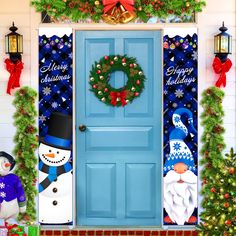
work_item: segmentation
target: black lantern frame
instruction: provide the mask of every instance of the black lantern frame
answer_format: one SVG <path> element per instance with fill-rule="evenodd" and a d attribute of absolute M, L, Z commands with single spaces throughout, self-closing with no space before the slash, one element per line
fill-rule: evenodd
<path fill-rule="evenodd" d="M 16 31 L 19 29 L 14 25 L 14 21 L 12 25 L 9 29 L 11 32 L 5 36 L 5 41 L 6 45 L 5 50 L 6 54 L 9 54 L 10 56 L 10 60 L 15 63 L 16 62 L 19 60 L 21 61 L 22 57 L 21 54 L 23 54 L 23 36 L 19 34 Z"/>
<path fill-rule="evenodd" d="M 229 29 L 226 27 L 225 28 L 224 21 L 222 25 L 219 29 L 222 32 L 214 36 L 214 52 L 219 59 L 223 62 L 227 60 L 227 56 L 230 54 L 232 54 L 232 36 L 225 32 Z"/>

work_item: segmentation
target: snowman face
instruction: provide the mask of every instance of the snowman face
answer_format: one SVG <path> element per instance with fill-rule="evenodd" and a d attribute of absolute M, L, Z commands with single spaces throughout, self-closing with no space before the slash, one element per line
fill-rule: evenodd
<path fill-rule="evenodd" d="M 5 175 L 9 174 L 11 166 L 11 165 L 7 158 L 3 157 L 0 157 L 0 174 L 1 176 L 5 176 Z"/>
<path fill-rule="evenodd" d="M 40 142 L 39 151 L 39 156 L 42 162 L 47 165 L 50 166 L 61 166 L 65 164 L 65 163 L 69 161 L 71 155 L 71 151 L 69 150 L 65 150 L 58 148 L 52 147 L 48 145 L 41 143 Z"/>

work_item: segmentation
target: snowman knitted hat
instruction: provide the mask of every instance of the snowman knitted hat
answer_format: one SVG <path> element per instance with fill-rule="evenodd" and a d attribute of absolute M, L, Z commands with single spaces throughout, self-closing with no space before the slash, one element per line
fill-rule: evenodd
<path fill-rule="evenodd" d="M 14 167 L 16 163 L 13 157 L 9 154 L 3 151 L 0 151 L 0 158 L 3 157 L 7 159 L 8 159 L 8 160 L 11 165 L 10 169 L 11 171 Z"/>

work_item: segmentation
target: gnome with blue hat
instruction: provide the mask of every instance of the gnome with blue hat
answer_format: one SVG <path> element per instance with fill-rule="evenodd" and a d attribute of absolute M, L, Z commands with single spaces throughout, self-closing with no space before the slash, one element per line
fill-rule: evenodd
<path fill-rule="evenodd" d="M 172 121 L 175 128 L 171 132 L 169 138 L 170 152 L 165 162 L 164 167 L 164 174 L 166 174 L 164 178 L 164 208 L 168 215 L 164 219 L 164 223 L 169 224 L 176 223 L 174 224 L 183 225 L 186 223 L 194 224 L 197 220 L 196 216 L 192 216 L 194 211 L 197 206 L 197 177 L 195 174 L 196 170 L 193 156 L 191 151 L 184 140 L 189 134 L 192 138 L 197 132 L 193 125 L 193 119 L 191 111 L 185 108 L 178 108 L 174 113 L 172 117 Z M 188 129 L 182 120 L 183 117 L 187 118 Z"/>
<path fill-rule="evenodd" d="M 72 116 L 61 113 L 55 112 L 51 114 L 48 129 L 47 136 L 40 138 L 39 153 L 39 222 L 43 224 L 67 224 L 72 222 L 72 182 L 73 178 L 72 173 L 72 166 L 70 162 L 72 143 Z"/>

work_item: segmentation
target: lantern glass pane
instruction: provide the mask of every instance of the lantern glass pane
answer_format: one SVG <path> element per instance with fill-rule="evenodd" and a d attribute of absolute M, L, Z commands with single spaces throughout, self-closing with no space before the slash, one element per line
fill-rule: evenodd
<path fill-rule="evenodd" d="M 9 35 L 9 53 L 17 53 L 17 36 L 15 35 Z"/>
<path fill-rule="evenodd" d="M 232 54 L 232 36 L 229 36 L 229 54 Z"/>
<path fill-rule="evenodd" d="M 228 53 L 229 49 L 229 47 L 228 40 L 229 40 L 228 36 L 221 36 L 221 42 L 220 49 L 220 53 Z"/>
<path fill-rule="evenodd" d="M 23 51 L 23 36 L 22 35 L 18 35 L 18 53 L 21 53 L 22 55 Z"/>
<path fill-rule="evenodd" d="M 215 36 L 214 41 L 214 51 L 216 54 L 220 52 L 220 37 L 219 36 Z"/>
<path fill-rule="evenodd" d="M 7 34 L 5 37 L 5 53 L 8 54 L 9 52 L 9 39 Z"/>

